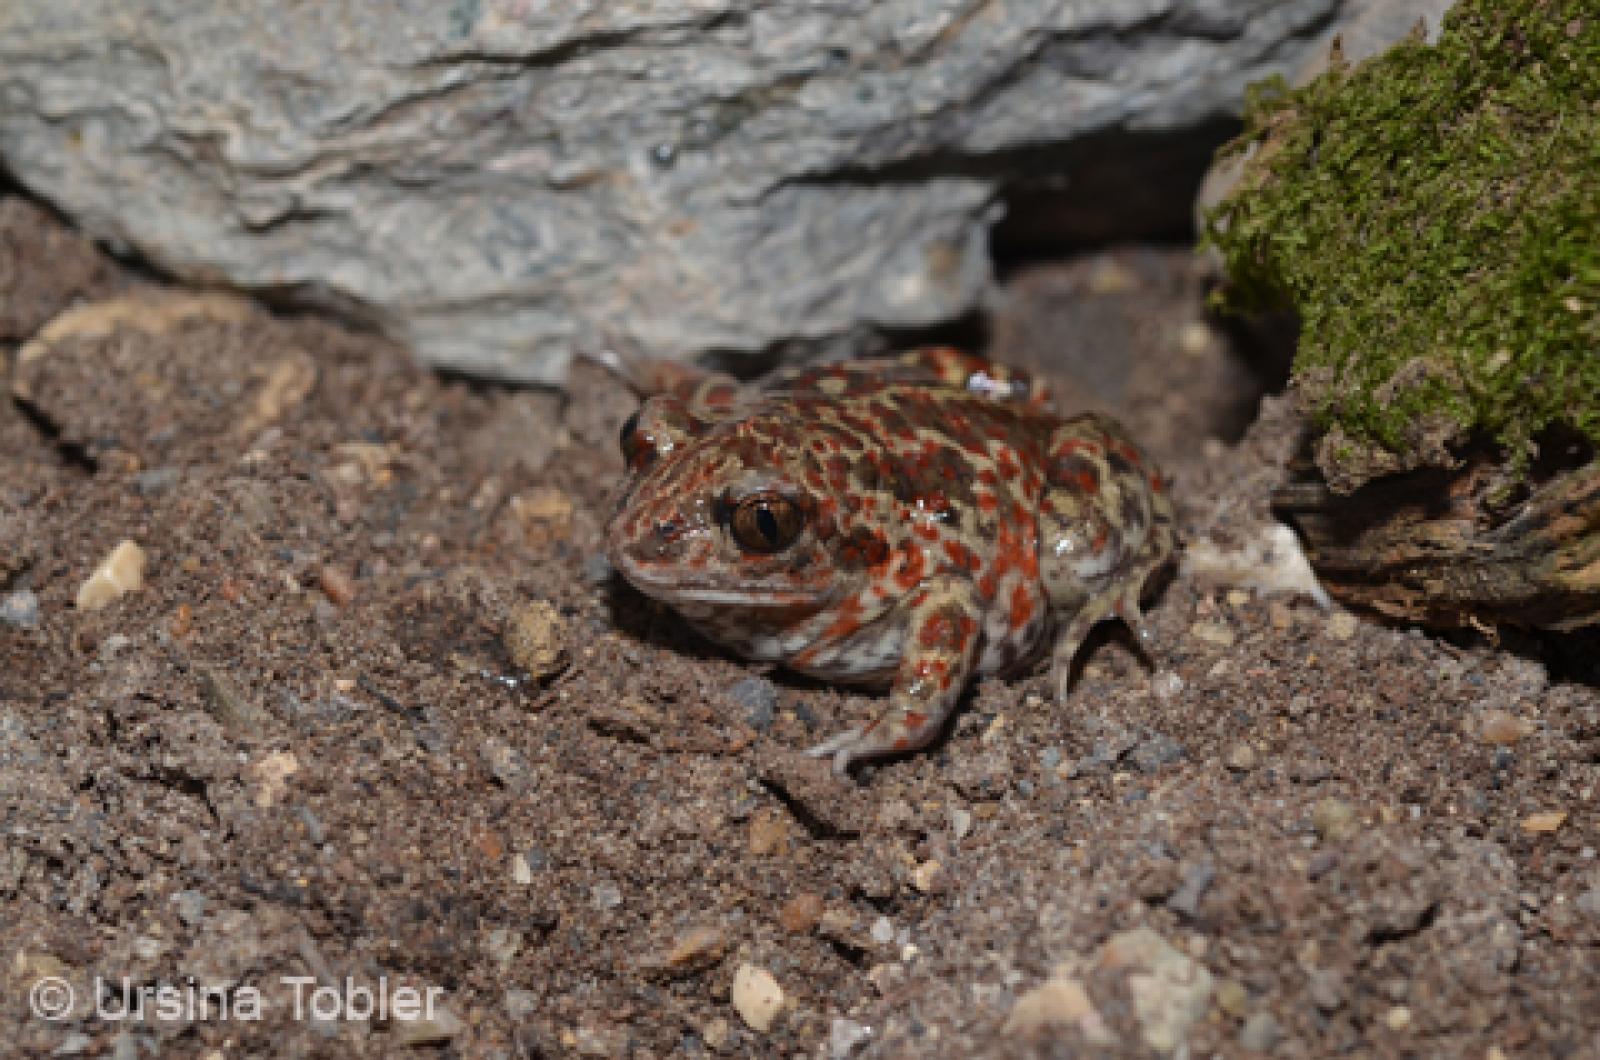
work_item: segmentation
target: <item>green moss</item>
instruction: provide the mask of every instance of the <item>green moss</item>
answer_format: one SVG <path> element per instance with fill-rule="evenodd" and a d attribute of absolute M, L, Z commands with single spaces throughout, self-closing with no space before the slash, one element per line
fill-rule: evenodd
<path fill-rule="evenodd" d="M 1388 453 L 1375 467 L 1417 464 L 1420 423 L 1444 446 L 1482 435 L 1497 439 L 1520 461 L 1539 432 L 1560 425 L 1600 442 L 1600 10 L 1592 0 L 1461 0 L 1449 16 L 1437 46 L 1410 41 L 1355 69 L 1334 69 L 1299 91 L 1272 82 L 1251 93 L 1245 134 L 1227 151 L 1256 150 L 1239 187 L 1209 217 L 1207 240 L 1221 251 L 1234 284 L 1226 299 L 1240 309 L 1287 300 L 1304 322 L 1295 370 L 1301 393 L 1322 424 L 1357 444 Z M 1324 460 L 1360 460 L 1329 451 Z"/>

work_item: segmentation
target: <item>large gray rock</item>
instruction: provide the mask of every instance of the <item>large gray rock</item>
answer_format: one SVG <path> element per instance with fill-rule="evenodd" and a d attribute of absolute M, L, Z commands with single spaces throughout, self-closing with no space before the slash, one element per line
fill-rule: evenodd
<path fill-rule="evenodd" d="M 977 304 L 991 284 L 986 243 L 999 189 L 1049 151 L 1113 131 L 1181 131 L 1235 110 L 1247 82 L 1297 65 L 1337 18 L 1341 0 L 680 0 L 315 0 L 25 0 L 0 5 L 0 155 L 15 177 L 97 234 L 183 276 L 362 310 L 435 364 L 499 377 L 558 382 L 574 345 L 612 333 L 655 353 L 746 350 L 947 321 Z"/>

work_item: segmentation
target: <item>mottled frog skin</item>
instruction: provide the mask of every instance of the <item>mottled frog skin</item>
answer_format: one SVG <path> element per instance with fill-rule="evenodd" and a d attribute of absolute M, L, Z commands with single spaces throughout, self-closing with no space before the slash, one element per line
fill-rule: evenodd
<path fill-rule="evenodd" d="M 1151 575 L 1166 564 L 1174 548 L 1173 515 L 1162 478 L 1115 421 L 1094 412 L 1063 420 L 1046 409 L 1046 396 L 1024 376 L 944 347 L 892 359 L 849 362 L 783 374 L 754 389 L 719 375 L 665 378 L 622 432 L 629 473 L 606 535 L 612 565 L 640 591 L 671 606 L 705 635 L 742 655 L 834 681 L 892 690 L 881 715 L 812 749 L 843 771 L 855 760 L 921 748 L 934 738 L 975 675 L 1019 672 L 1053 651 L 1058 696 L 1065 698 L 1070 662 L 1092 624 L 1119 617 L 1145 641 L 1139 602 Z"/>

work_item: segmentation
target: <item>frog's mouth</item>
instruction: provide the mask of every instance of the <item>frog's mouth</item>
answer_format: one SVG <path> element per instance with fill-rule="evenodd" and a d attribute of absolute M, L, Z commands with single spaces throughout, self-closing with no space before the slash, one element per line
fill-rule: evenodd
<path fill-rule="evenodd" d="M 735 608 L 754 611 L 816 609 L 826 606 L 829 600 L 828 591 L 797 588 L 791 583 L 763 582 L 745 583 L 735 586 L 698 583 L 677 571 L 667 577 L 625 560 L 617 566 L 620 573 L 641 592 L 674 606 L 703 608 L 710 607 Z"/>
<path fill-rule="evenodd" d="M 642 561 L 624 548 L 613 548 L 609 555 L 613 567 L 638 590 L 646 595 L 685 610 L 730 609 L 761 612 L 778 611 L 811 611 L 827 606 L 833 594 L 832 586 L 807 587 L 786 579 L 755 577 L 732 584 L 719 581 L 683 565 Z"/>

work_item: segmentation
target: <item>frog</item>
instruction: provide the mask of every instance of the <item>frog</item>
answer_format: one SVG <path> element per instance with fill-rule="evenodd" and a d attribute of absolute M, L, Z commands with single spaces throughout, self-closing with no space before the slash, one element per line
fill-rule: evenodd
<path fill-rule="evenodd" d="M 706 638 L 745 658 L 840 685 L 888 691 L 887 704 L 870 720 L 847 728 L 809 750 L 842 774 L 861 762 L 922 750 L 941 734 L 967 688 L 982 676 L 1022 675 L 1051 658 L 1057 702 L 1067 701 L 1072 663 L 1090 629 L 1103 620 L 1121 620 L 1147 655 L 1154 639 L 1141 611 L 1178 545 L 1168 481 L 1116 420 L 1097 410 L 1066 417 L 1052 411 L 1049 390 L 1027 373 L 948 346 L 786 370 L 754 383 L 661 361 L 656 372 L 631 372 L 646 399 L 620 430 L 625 474 L 604 533 L 608 562 L 635 589 L 669 607 Z"/>

